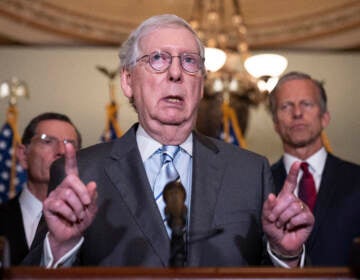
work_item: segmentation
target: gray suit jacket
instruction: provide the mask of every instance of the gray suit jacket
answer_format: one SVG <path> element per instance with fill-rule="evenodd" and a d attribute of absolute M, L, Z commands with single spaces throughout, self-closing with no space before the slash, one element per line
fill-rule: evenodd
<path fill-rule="evenodd" d="M 190 218 L 189 241 L 187 248 L 187 266 L 238 266 L 270 264 L 266 251 L 261 223 L 261 211 L 264 200 L 273 189 L 272 179 L 268 161 L 263 157 L 218 140 L 206 137 L 194 132 L 192 197 Z M 99 210 L 95 219 L 84 235 L 85 240 L 78 255 L 78 265 L 131 266 L 165 267 L 169 263 L 170 241 L 153 196 L 140 155 L 136 141 L 136 124 L 124 136 L 110 143 L 99 144 L 82 150 L 78 153 L 78 164 L 81 179 L 86 183 L 92 180 L 97 182 Z M 50 190 L 59 184 L 63 177 L 63 159 L 54 163 L 51 173 Z"/>

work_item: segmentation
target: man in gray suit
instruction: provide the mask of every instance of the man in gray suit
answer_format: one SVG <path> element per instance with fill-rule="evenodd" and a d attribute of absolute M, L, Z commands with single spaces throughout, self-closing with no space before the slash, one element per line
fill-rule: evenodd
<path fill-rule="evenodd" d="M 292 267 L 304 264 L 304 243 L 311 232 L 314 221 L 311 212 L 293 193 L 299 164 L 294 165 L 282 191 L 278 196 L 274 196 L 270 169 L 267 160 L 263 157 L 223 142 L 203 136 L 194 131 L 198 107 L 203 94 L 205 70 L 203 45 L 187 22 L 173 14 L 151 17 L 140 25 L 123 45 L 120 52 L 122 89 L 138 113 L 139 123 L 134 125 L 124 136 L 110 143 L 96 145 L 80 151 L 75 159 L 75 151 L 71 145 L 66 145 L 65 161 L 58 161 L 52 168 L 49 197 L 44 201 L 44 213 L 48 227 L 48 231 L 43 250 L 43 263 L 49 267 L 73 265 L 139 266 L 160 267 L 168 266 L 170 255 L 170 241 L 167 220 L 162 218 L 163 210 L 159 210 L 153 191 L 161 165 L 161 150 L 164 145 L 177 146 L 178 151 L 173 157 L 173 163 L 187 194 L 185 204 L 188 210 L 186 228 L 185 266 L 238 266 L 270 264 Z"/>

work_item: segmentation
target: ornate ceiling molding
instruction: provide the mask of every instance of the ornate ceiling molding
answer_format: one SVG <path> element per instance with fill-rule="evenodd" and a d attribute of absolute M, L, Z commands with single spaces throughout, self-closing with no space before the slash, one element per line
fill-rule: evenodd
<path fill-rule="evenodd" d="M 68 37 L 73 42 L 88 44 L 118 45 L 137 24 L 132 24 L 125 20 L 109 20 L 77 12 L 57 6 L 44 0 L 30 1 L 32 0 L 2 0 L 0 3 L 0 14 L 7 17 L 15 23 L 26 27 L 36 33 L 37 31 L 47 33 L 52 33 L 57 34 L 61 37 Z M 47 42 L 40 42 L 51 44 L 51 41 Z M 67 44 L 66 40 L 64 43 Z M 35 44 L 36 42 L 31 42 Z"/>
<path fill-rule="evenodd" d="M 346 4 L 316 13 L 310 13 L 305 16 L 293 17 L 290 19 L 281 20 L 266 24 L 265 23 L 261 24 L 247 25 L 249 31 L 248 36 L 249 44 L 258 47 L 275 46 L 273 45 L 284 44 L 305 40 L 316 39 L 317 37 L 333 35 L 342 31 L 346 31 L 355 28 L 360 32 L 360 1 L 355 0 Z M 360 43 L 360 39 L 357 40 L 358 44 Z"/>
<path fill-rule="evenodd" d="M 18 44 L 95 45 L 118 46 L 138 24 L 137 19 L 124 15 L 125 11 L 119 12 L 119 19 L 114 19 L 114 10 L 111 16 L 104 13 L 97 15 L 92 8 L 91 13 L 86 11 L 86 7 L 82 9 L 72 9 L 65 5 L 63 1 L 39 0 L 1 0 L 0 5 L 0 34 Z M 251 49 L 262 48 L 282 48 L 293 47 L 297 45 L 311 47 L 311 42 L 315 46 L 321 46 L 317 41 L 334 37 L 342 38 L 342 43 L 335 44 L 334 48 L 360 48 L 360 0 L 343 0 L 334 2 L 326 8 L 305 14 L 292 15 L 287 17 L 275 16 L 271 21 L 271 14 L 265 19 L 260 19 L 244 15 L 248 31 L 247 38 Z M 190 13 L 186 15 L 177 13 L 175 4 L 173 12 L 187 19 L 191 18 Z M 244 11 L 248 10 L 245 5 L 251 5 L 251 1 L 243 1 Z M 191 12 L 192 1 L 187 4 Z M 145 10 L 148 2 L 142 2 Z M 103 5 L 103 1 L 99 1 L 99 5 Z M 331 44 L 326 47 L 331 50 Z M 135 1 L 135 5 L 140 3 Z M 159 9 L 159 13 L 164 12 Z M 75 3 L 79 5 L 80 1 Z"/>

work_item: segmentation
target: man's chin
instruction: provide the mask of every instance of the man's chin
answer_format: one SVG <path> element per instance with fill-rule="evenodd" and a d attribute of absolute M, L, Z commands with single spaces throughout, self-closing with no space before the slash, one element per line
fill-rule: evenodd
<path fill-rule="evenodd" d="M 168 127 L 172 126 L 174 127 L 178 127 L 182 125 L 182 122 L 174 121 L 164 121 L 166 122 L 162 122 L 163 127 L 164 126 L 168 126 Z"/>
<path fill-rule="evenodd" d="M 178 116 L 174 117 L 170 117 L 162 119 L 161 122 L 163 125 L 174 126 L 178 126 L 182 125 L 185 121 L 183 118 L 179 118 Z"/>
<path fill-rule="evenodd" d="M 305 147 L 310 143 L 312 142 L 308 139 L 294 139 L 290 141 L 291 146 L 292 146 L 296 148 L 300 148 Z"/>

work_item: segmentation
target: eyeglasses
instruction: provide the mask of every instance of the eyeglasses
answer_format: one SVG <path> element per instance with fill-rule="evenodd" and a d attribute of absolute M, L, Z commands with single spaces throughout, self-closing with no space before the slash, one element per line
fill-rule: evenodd
<path fill-rule="evenodd" d="M 149 54 L 142 56 L 135 61 L 137 62 L 146 58 L 148 59 L 147 61 L 154 70 L 160 73 L 165 71 L 171 66 L 173 57 L 177 57 L 180 59 L 180 63 L 183 70 L 187 72 L 192 74 L 197 72 L 203 69 L 204 58 L 199 55 L 200 54 L 194 53 L 182 53 L 176 56 L 173 56 L 169 53 L 165 51 L 156 51 Z"/>
<path fill-rule="evenodd" d="M 48 135 L 43 133 L 38 136 L 35 136 L 33 139 L 42 145 L 49 148 L 54 149 L 58 148 L 60 144 L 72 143 L 71 144 L 76 148 L 74 149 L 78 149 L 78 145 L 76 141 L 67 139 L 61 140 L 56 137 Z"/>

